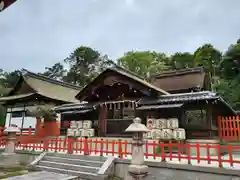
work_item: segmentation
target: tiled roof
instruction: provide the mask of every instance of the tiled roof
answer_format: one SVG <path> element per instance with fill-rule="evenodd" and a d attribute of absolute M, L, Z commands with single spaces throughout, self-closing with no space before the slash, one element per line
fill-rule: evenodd
<path fill-rule="evenodd" d="M 8 101 L 18 99 L 26 98 L 31 96 L 35 94 L 36 93 L 28 93 L 26 94 L 21 94 L 10 96 L 0 97 L 0 102 Z"/>
<path fill-rule="evenodd" d="M 36 74 L 27 70 L 23 69 L 21 72 L 21 75 L 19 80 L 16 85 L 9 94 L 9 96 L 15 95 L 14 93 L 19 86 L 20 86 L 23 81 L 25 81 L 30 88 L 34 91 L 34 93 L 38 94 L 42 96 L 61 101 L 66 102 L 79 102 L 75 97 L 81 89 L 82 88 L 68 83 L 67 83 L 53 79 L 47 77 L 42 75 Z"/>
<path fill-rule="evenodd" d="M 133 73 L 123 69 L 124 68 L 120 68 L 117 67 L 113 68 L 109 68 L 107 69 L 103 72 L 96 78 L 90 83 L 86 86 L 77 94 L 76 98 L 80 99 L 88 88 L 96 81 L 104 74 L 108 73 L 109 72 L 115 72 L 134 81 L 154 91 L 159 93 L 160 94 L 169 94 L 169 93 L 165 91 L 160 88 L 157 87 L 146 81 L 142 78 L 139 77 Z"/>
<path fill-rule="evenodd" d="M 206 91 L 202 91 L 204 92 L 199 92 L 187 93 L 177 94 L 163 95 L 158 98 L 150 100 L 151 99 L 144 98 L 139 101 L 138 104 L 142 105 L 149 104 L 159 104 L 170 103 L 174 103 L 188 101 L 205 100 L 215 99 L 219 99 L 220 97 L 216 95 L 217 94 L 212 92 Z"/>
<path fill-rule="evenodd" d="M 54 110 L 58 112 L 66 111 L 77 110 L 82 110 L 93 109 L 94 105 L 87 103 L 73 103 L 69 104 L 65 104 L 60 106 L 55 107 Z"/>
<path fill-rule="evenodd" d="M 205 90 L 210 90 L 210 85 L 207 84 L 210 83 L 207 75 L 202 68 L 198 67 L 200 68 L 194 68 L 177 70 L 173 71 L 164 72 L 160 74 L 156 75 L 152 77 L 152 84 L 166 91 L 171 92 L 178 91 L 182 92 L 186 91 L 190 92 L 191 89 L 200 88 L 198 89 Z"/>

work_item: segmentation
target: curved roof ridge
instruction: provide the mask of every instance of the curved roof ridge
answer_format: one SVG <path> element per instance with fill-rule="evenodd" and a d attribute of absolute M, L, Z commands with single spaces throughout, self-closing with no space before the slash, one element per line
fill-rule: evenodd
<path fill-rule="evenodd" d="M 82 87 L 74 85 L 74 84 L 69 83 L 62 81 L 57 80 L 43 75 L 34 73 L 25 69 L 23 69 L 22 68 L 21 73 L 23 76 L 28 76 L 39 79 L 45 81 L 50 82 L 48 83 L 52 83 L 58 85 L 59 85 L 70 88 L 78 90 L 81 90 L 82 88 Z"/>
<path fill-rule="evenodd" d="M 164 71 L 164 72 L 153 75 L 152 77 L 158 78 L 165 77 L 180 75 L 182 75 L 196 73 L 204 72 L 204 68 L 202 67 L 195 67 L 193 68 L 187 68 L 176 70 Z"/>

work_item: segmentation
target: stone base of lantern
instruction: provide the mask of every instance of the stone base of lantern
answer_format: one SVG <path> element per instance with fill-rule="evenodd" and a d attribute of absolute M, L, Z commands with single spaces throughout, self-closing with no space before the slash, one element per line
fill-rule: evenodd
<path fill-rule="evenodd" d="M 0 156 L 0 167 L 9 168 L 16 167 L 20 166 L 19 157 L 16 153 L 2 153 Z"/>
<path fill-rule="evenodd" d="M 125 178 L 125 180 L 146 180 L 150 179 L 148 177 L 148 166 L 144 165 L 129 165 L 128 170 L 128 172 Z"/>

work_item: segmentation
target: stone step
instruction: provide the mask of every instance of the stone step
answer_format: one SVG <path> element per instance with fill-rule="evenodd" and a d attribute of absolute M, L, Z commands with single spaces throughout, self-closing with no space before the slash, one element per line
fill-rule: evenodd
<path fill-rule="evenodd" d="M 92 173 L 80 171 L 68 170 L 61 168 L 49 167 L 38 165 L 36 165 L 35 168 L 39 170 L 42 170 L 50 172 L 60 173 L 65 174 L 69 174 L 77 176 L 80 178 L 87 180 L 107 180 L 108 178 L 107 176 L 99 175 L 95 173 Z"/>
<path fill-rule="evenodd" d="M 75 159 L 64 157 L 50 156 L 46 156 L 42 159 L 46 161 L 57 162 L 71 164 L 86 166 L 96 167 L 100 167 L 102 166 L 104 162 L 99 161 L 85 160 L 79 159 Z"/>
<path fill-rule="evenodd" d="M 93 156 L 81 155 L 71 154 L 55 153 L 48 153 L 47 156 L 58 157 L 62 157 L 72 159 L 79 159 L 83 160 L 96 161 L 105 162 L 107 158 L 102 156 Z"/>
<path fill-rule="evenodd" d="M 70 164 L 61 162 L 57 162 L 45 161 L 43 160 L 39 162 L 39 165 L 42 166 L 51 167 L 63 169 L 78 171 L 80 170 L 84 172 L 95 173 L 97 173 L 98 172 L 100 168 L 99 167 L 85 166 L 73 164 Z"/>

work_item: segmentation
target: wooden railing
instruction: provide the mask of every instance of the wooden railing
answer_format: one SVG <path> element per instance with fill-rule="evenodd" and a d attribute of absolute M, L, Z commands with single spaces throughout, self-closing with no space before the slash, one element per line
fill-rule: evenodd
<path fill-rule="evenodd" d="M 192 144 L 176 143 L 160 143 L 156 141 L 146 140 L 144 147 L 144 155 L 146 160 L 155 160 L 164 162 L 169 161 L 173 161 L 184 162 L 187 164 L 198 164 L 202 163 L 209 164 L 214 164 L 219 167 L 228 166 L 240 165 L 240 158 L 238 159 L 234 156 L 234 152 L 240 151 L 240 146 L 225 145 L 215 144 L 217 145 L 210 144 L 190 143 Z M 31 151 L 36 151 L 40 152 L 44 151 L 49 152 L 63 152 L 71 154 L 78 154 L 100 156 L 114 156 L 118 158 L 131 158 L 132 152 L 132 145 L 130 141 L 126 140 L 122 140 L 90 138 L 91 139 L 83 138 L 76 139 L 70 138 L 65 138 L 58 137 L 54 138 L 45 138 L 39 143 L 31 143 L 23 144 L 19 142 L 16 145 L 16 149 L 20 150 Z M 2 140 L 0 143 L 0 147 L 4 148 L 6 141 Z"/>
<path fill-rule="evenodd" d="M 218 123 L 219 137 L 224 140 L 229 141 L 240 141 L 240 117 L 238 116 L 234 117 L 218 117 Z"/>

